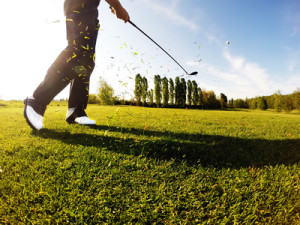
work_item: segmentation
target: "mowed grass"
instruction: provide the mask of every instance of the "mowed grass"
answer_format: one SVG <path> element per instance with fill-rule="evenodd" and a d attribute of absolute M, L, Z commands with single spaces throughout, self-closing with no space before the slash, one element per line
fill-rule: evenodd
<path fill-rule="evenodd" d="M 176 109 L 163 109 L 136 107 L 115 107 L 88 105 L 87 114 L 98 122 L 96 127 L 84 127 L 77 125 L 68 125 L 65 121 L 66 103 L 52 103 L 46 111 L 44 129 L 40 131 L 31 131 L 23 117 L 23 104 L 18 102 L 11 103 L 1 102 L 0 112 L 0 224 L 300 224 L 300 115 L 257 111 L 211 111 Z"/>

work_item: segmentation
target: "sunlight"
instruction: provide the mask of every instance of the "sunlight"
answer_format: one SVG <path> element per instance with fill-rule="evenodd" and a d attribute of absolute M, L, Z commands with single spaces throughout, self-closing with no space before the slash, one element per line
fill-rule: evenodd
<path fill-rule="evenodd" d="M 3 11 L 0 16 L 1 21 L 9 21 L 2 25 L 6 35 L 1 36 L 2 50 L 5 54 L 1 54 L 1 62 L 6 62 L 1 67 L 1 74 L 10 74 L 3 76 L 4 82 L 1 82 L 0 86 L 3 96 L 0 96 L 3 99 L 18 99 L 22 96 L 31 95 L 35 88 L 42 80 L 48 68 L 59 53 L 66 46 L 64 18 L 62 7 L 60 1 L 52 1 L 31 0 L 29 1 L 18 1 L 18 8 L 12 6 L 17 3 L 10 2 L 6 4 L 17 11 L 12 14 L 11 11 Z M 59 10 L 53 10 L 54 6 L 59 6 Z M 34 8 L 30 7 L 34 4 Z M 6 84 L 14 84 L 12 86 Z"/>

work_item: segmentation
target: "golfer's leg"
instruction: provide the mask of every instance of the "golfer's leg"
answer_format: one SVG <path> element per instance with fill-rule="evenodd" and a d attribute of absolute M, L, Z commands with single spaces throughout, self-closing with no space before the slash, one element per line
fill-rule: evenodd
<path fill-rule="evenodd" d="M 73 69 L 74 65 L 70 59 L 73 55 L 72 46 L 68 45 L 68 47 L 59 55 L 55 61 L 48 70 L 46 76 L 42 82 L 34 92 L 33 97 L 41 104 L 46 106 L 50 103 L 55 96 L 59 93 L 69 84 L 71 79 L 75 76 Z"/>
<path fill-rule="evenodd" d="M 92 71 L 87 73 L 89 74 L 84 75 L 80 75 L 83 77 L 75 77 L 71 82 L 70 89 L 70 93 L 68 105 L 69 108 L 75 108 L 80 107 L 84 109 L 86 109 L 87 104 L 89 95 L 89 90 L 90 76 L 93 69 L 89 69 Z"/>
<path fill-rule="evenodd" d="M 89 93 L 89 85 L 90 77 L 92 73 L 95 66 L 95 50 L 97 38 L 99 27 L 99 22 L 97 19 L 86 24 L 86 32 L 81 37 L 77 38 L 76 41 L 78 48 L 84 53 L 80 54 L 79 64 L 75 66 L 74 71 L 76 72 L 77 76 L 72 80 L 70 88 L 69 104 L 69 108 L 75 108 L 80 107 L 85 109 L 87 105 Z"/>

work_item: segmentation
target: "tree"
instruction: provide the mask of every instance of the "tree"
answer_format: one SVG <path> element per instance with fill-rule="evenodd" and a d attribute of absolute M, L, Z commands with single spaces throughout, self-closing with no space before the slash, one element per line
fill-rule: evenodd
<path fill-rule="evenodd" d="M 250 100 L 250 109 L 257 109 L 258 107 L 257 108 L 258 102 L 258 98 L 254 98 Z"/>
<path fill-rule="evenodd" d="M 235 99 L 231 98 L 228 103 L 228 107 L 232 107 L 233 109 L 234 105 L 234 100 Z"/>
<path fill-rule="evenodd" d="M 180 105 L 181 107 L 185 107 L 186 103 L 186 99 L 187 87 L 186 82 L 184 78 L 181 78 L 180 87 Z"/>
<path fill-rule="evenodd" d="M 202 95 L 202 108 L 206 109 L 207 107 L 208 109 L 208 104 L 207 91 L 205 90 L 203 90 L 201 91 Z"/>
<path fill-rule="evenodd" d="M 154 98 L 154 92 L 152 88 L 149 92 L 148 90 L 149 105 L 152 106 L 153 106 Z"/>
<path fill-rule="evenodd" d="M 155 91 L 154 89 L 155 95 L 155 99 L 157 107 L 160 107 L 161 101 L 161 79 L 160 75 L 155 75 L 154 77 Z"/>
<path fill-rule="evenodd" d="M 144 107 L 146 104 L 147 99 L 148 87 L 148 82 L 146 77 L 143 77 L 142 80 L 141 84 L 142 88 L 142 91 L 141 96 Z"/>
<path fill-rule="evenodd" d="M 294 108 L 293 106 L 293 102 L 290 96 L 284 96 L 283 101 L 283 106 L 282 106 L 284 111 L 288 112 L 287 113 L 291 112 Z"/>
<path fill-rule="evenodd" d="M 220 99 L 221 109 L 223 109 L 227 108 L 227 101 L 228 103 L 227 96 L 225 94 L 221 93 L 220 95 Z"/>
<path fill-rule="evenodd" d="M 180 93 L 181 85 L 179 77 L 177 76 L 175 79 L 175 105 L 178 106 L 179 106 L 180 102 Z"/>
<path fill-rule="evenodd" d="M 296 88 L 298 89 L 292 94 L 292 96 L 294 103 L 294 108 L 295 108 L 300 111 L 300 88 Z"/>
<path fill-rule="evenodd" d="M 115 103 L 116 97 L 114 97 L 114 91 L 113 89 L 104 79 L 100 78 L 98 91 L 97 93 L 100 103 L 100 104 L 105 105 L 113 105 Z"/>
<path fill-rule="evenodd" d="M 283 108 L 283 98 L 280 91 L 278 90 L 274 95 L 274 108 L 277 112 L 281 112 Z"/>
<path fill-rule="evenodd" d="M 142 76 L 141 78 L 140 74 L 137 74 L 135 78 L 135 87 L 134 94 L 136 99 L 136 103 L 139 107 L 141 104 L 141 99 L 143 90 L 142 87 Z"/>
<path fill-rule="evenodd" d="M 165 76 L 162 80 L 162 91 L 163 105 L 164 107 L 168 106 L 169 98 L 169 91 L 168 80 Z"/>
<path fill-rule="evenodd" d="M 98 99 L 97 95 L 93 94 L 90 94 L 88 98 L 88 104 L 96 104 L 100 103 L 99 99 Z"/>
<path fill-rule="evenodd" d="M 198 103 L 199 107 L 203 109 L 204 107 L 204 99 L 203 92 L 199 86 L 198 89 L 197 88 L 199 97 L 199 102 Z"/>
<path fill-rule="evenodd" d="M 245 100 L 241 99 L 236 99 L 233 104 L 234 108 L 248 108 L 246 103 Z"/>
<path fill-rule="evenodd" d="M 258 98 L 257 107 L 258 109 L 265 110 L 267 109 L 267 105 L 266 101 L 264 97 L 260 97 Z"/>
<path fill-rule="evenodd" d="M 220 108 L 220 103 L 217 99 L 215 94 L 214 91 L 208 91 L 206 92 L 207 98 L 207 107 L 211 109 L 215 109 Z"/>
<path fill-rule="evenodd" d="M 189 79 L 187 82 L 187 103 L 190 107 L 192 103 L 192 83 Z"/>
<path fill-rule="evenodd" d="M 196 81 L 192 81 L 192 103 L 194 106 L 198 105 L 199 99 L 198 85 L 197 85 Z"/>
<path fill-rule="evenodd" d="M 175 96 L 174 89 L 174 83 L 171 77 L 169 80 L 169 94 L 170 104 L 173 105 L 174 103 Z"/>

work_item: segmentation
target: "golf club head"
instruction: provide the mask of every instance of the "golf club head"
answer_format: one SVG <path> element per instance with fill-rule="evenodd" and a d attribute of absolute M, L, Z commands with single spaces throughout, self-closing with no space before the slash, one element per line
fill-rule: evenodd
<path fill-rule="evenodd" d="M 196 71 L 194 72 L 193 72 L 189 74 L 188 75 L 194 76 L 192 75 L 197 75 L 199 73 Z"/>

